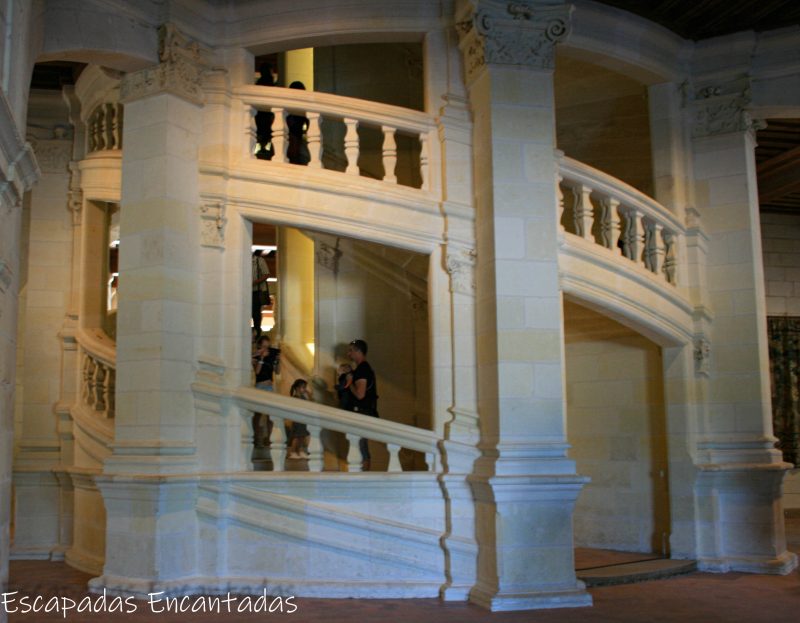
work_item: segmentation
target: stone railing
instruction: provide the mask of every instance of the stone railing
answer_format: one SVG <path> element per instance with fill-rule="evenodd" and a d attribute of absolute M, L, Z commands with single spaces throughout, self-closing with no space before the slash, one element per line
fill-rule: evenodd
<path fill-rule="evenodd" d="M 77 339 L 80 349 L 80 388 L 79 395 L 80 403 L 93 414 L 106 419 L 115 418 L 115 368 L 116 354 L 115 343 L 99 329 L 91 330 L 84 330 L 78 332 Z"/>
<path fill-rule="evenodd" d="M 97 105 L 88 118 L 86 127 L 87 143 L 87 153 L 108 150 L 122 150 L 123 105 L 118 103 L 106 102 Z"/>
<path fill-rule="evenodd" d="M 685 228 L 675 216 L 659 203 L 618 179 L 568 157 L 560 157 L 558 174 L 559 186 L 560 222 L 564 231 L 607 249 L 611 253 L 619 255 L 673 285 L 677 284 L 678 253 L 680 238 L 685 235 Z"/>
<path fill-rule="evenodd" d="M 400 107 L 336 95 L 277 87 L 247 86 L 236 90 L 236 94 L 244 102 L 245 114 L 243 132 L 245 136 L 245 157 L 255 159 L 259 148 L 256 123 L 256 113 L 269 113 L 271 149 L 267 160 L 272 163 L 288 163 L 292 157 L 289 153 L 291 116 L 306 118 L 307 124 L 302 141 L 307 148 L 308 168 L 340 171 L 346 175 L 370 177 L 390 184 L 410 187 L 428 191 L 431 187 L 431 159 L 429 151 L 436 140 L 436 127 L 433 118 L 425 113 Z"/>
<path fill-rule="evenodd" d="M 194 393 L 233 401 L 240 407 L 248 411 L 268 414 L 273 424 L 270 446 L 270 455 L 274 471 L 283 471 L 287 452 L 284 428 L 284 422 L 288 420 L 306 425 L 310 436 L 308 451 L 308 470 L 312 472 L 323 471 L 323 449 L 321 437 L 322 430 L 343 433 L 349 443 L 347 455 L 347 465 L 350 472 L 362 471 L 362 463 L 359 447 L 359 439 L 363 438 L 384 444 L 389 456 L 387 472 L 403 472 L 399 454 L 401 448 L 425 455 L 426 471 L 433 473 L 440 471 L 441 462 L 438 437 L 431 431 L 346 411 L 322 404 L 290 397 L 249 387 L 243 387 L 233 390 L 197 381 L 193 386 Z M 243 434 L 243 449 L 252 448 L 252 429 Z"/>

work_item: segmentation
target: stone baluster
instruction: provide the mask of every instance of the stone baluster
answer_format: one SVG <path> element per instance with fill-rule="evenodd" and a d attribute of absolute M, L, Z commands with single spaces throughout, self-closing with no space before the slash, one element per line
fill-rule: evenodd
<path fill-rule="evenodd" d="M 115 418 L 115 369 L 109 367 L 105 386 L 106 408 L 106 417 L 111 419 Z"/>
<path fill-rule="evenodd" d="M 323 447 L 321 441 L 321 427 L 308 424 L 307 428 L 310 436 L 308 450 L 308 465 L 309 471 L 318 472 L 323 470 Z"/>
<path fill-rule="evenodd" d="M 359 140 L 357 130 L 359 121 L 355 119 L 345 118 L 346 132 L 344 142 L 345 154 L 347 161 L 346 174 L 359 175 L 358 159 L 359 155 Z"/>
<path fill-rule="evenodd" d="M 87 354 L 85 354 L 84 379 L 84 395 L 85 403 L 90 407 L 94 407 L 95 397 L 93 386 L 96 365 L 94 359 Z"/>
<path fill-rule="evenodd" d="M 122 149 L 123 122 L 124 116 L 124 110 L 122 104 L 117 104 L 114 109 L 115 111 L 113 127 L 114 139 L 114 149 Z"/>
<path fill-rule="evenodd" d="M 389 462 L 387 470 L 389 472 L 399 472 L 403 471 L 402 466 L 399 459 L 399 450 L 401 449 L 400 445 L 387 443 L 386 445 L 389 456 Z"/>
<path fill-rule="evenodd" d="M 396 129 L 388 126 L 382 126 L 382 129 L 384 138 L 382 150 L 384 173 L 384 182 L 397 183 L 396 171 L 397 155 L 397 150 L 395 136 Z"/>
<path fill-rule="evenodd" d="M 661 276 L 663 267 L 663 260 L 665 256 L 665 250 L 663 240 L 663 225 L 655 221 L 652 225 L 650 256 L 650 268 L 656 275 Z"/>
<path fill-rule="evenodd" d="M 430 190 L 429 152 L 429 138 L 427 134 L 420 134 L 419 138 L 420 144 L 420 165 L 421 187 L 422 190 Z"/>
<path fill-rule="evenodd" d="M 310 155 L 309 167 L 318 169 L 322 168 L 322 141 L 321 128 L 320 124 L 321 120 L 320 114 L 316 112 L 307 112 L 306 116 L 310 122 L 307 131 L 307 145 Z"/>
<path fill-rule="evenodd" d="M 563 225 L 563 217 L 565 209 L 565 199 L 563 190 L 562 185 L 563 181 L 563 177 L 561 175 L 557 175 L 557 180 L 556 187 L 558 207 L 558 214 L 559 232 L 564 233 L 565 229 Z"/>
<path fill-rule="evenodd" d="M 676 235 L 667 229 L 662 232 L 662 237 L 664 244 L 664 261 L 663 270 L 667 281 L 671 284 L 676 284 L 676 272 L 677 262 L 675 254 L 675 249 Z"/>
<path fill-rule="evenodd" d="M 254 106 L 245 106 L 244 117 L 244 127 L 243 131 L 245 138 L 244 144 L 245 148 L 244 159 L 254 158 L 257 147 L 257 134 L 255 121 L 255 117 L 258 111 Z"/>
<path fill-rule="evenodd" d="M 435 472 L 437 468 L 436 465 L 436 456 L 434 452 L 425 453 L 425 458 L 427 466 L 427 472 Z"/>
<path fill-rule="evenodd" d="M 644 252 L 645 236 L 645 229 L 641 212 L 635 208 L 629 208 L 626 213 L 627 219 L 625 246 L 625 256 L 638 264 L 642 264 Z"/>
<path fill-rule="evenodd" d="M 104 128 L 104 138 L 107 149 L 116 149 L 115 132 L 115 108 L 113 103 L 106 103 L 103 107 L 103 115 L 105 119 Z"/>
<path fill-rule="evenodd" d="M 274 151 L 274 155 L 271 161 L 283 163 L 287 162 L 286 150 L 287 146 L 286 135 L 287 137 L 286 116 L 284 108 L 272 108 L 274 119 L 272 127 L 272 142 Z"/>
<path fill-rule="evenodd" d="M 592 230 L 594 219 L 593 208 L 590 196 L 592 191 L 591 187 L 580 184 L 572 189 L 575 198 L 573 215 L 576 234 L 588 240 L 593 240 Z"/>
<path fill-rule="evenodd" d="M 106 392 L 105 387 L 107 374 L 105 365 L 98 362 L 95 366 L 95 371 L 93 387 L 95 397 L 94 402 L 94 409 L 98 412 L 105 412 L 106 408 L 105 395 Z"/>
<path fill-rule="evenodd" d="M 618 210 L 619 206 L 619 201 L 610 196 L 603 199 L 601 203 L 602 209 L 601 228 L 603 245 L 615 253 L 619 254 L 619 241 L 621 233 L 621 223 Z"/>
<path fill-rule="evenodd" d="M 283 471 L 287 451 L 286 444 L 286 438 L 284 424 L 284 420 L 282 417 L 270 416 L 273 425 L 271 433 L 269 449 L 274 471 Z"/>
<path fill-rule="evenodd" d="M 347 433 L 346 437 L 348 444 L 347 463 L 349 472 L 356 472 L 361 471 L 362 461 L 359 446 L 359 441 L 360 437 L 358 435 Z"/>

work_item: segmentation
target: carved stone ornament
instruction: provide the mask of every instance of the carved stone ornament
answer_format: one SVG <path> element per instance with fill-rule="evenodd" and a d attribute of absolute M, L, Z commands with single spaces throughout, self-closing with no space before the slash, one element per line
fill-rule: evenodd
<path fill-rule="evenodd" d="M 42 172 L 53 173 L 66 173 L 72 154 L 72 144 L 71 140 L 63 139 L 38 139 L 33 137 L 29 137 L 29 141 L 33 148 L 37 162 Z"/>
<path fill-rule="evenodd" d="M 462 15 L 455 26 L 459 36 L 459 45 L 464 55 L 467 78 L 470 82 L 485 65 L 516 65 L 544 69 L 553 69 L 555 44 L 568 36 L 572 6 L 564 4 L 540 6 L 533 2 L 498 2 L 490 0 L 480 0 L 472 3 L 466 15 Z"/>
<path fill-rule="evenodd" d="M 210 66 L 206 58 L 208 51 L 196 42 L 191 41 L 172 24 L 168 23 L 159 27 L 159 65 L 126 75 L 121 82 L 121 101 L 128 102 L 162 92 L 171 93 L 198 105 L 204 103 L 204 93 L 201 85 L 203 74 Z"/>
<path fill-rule="evenodd" d="M 474 295 L 475 289 L 474 270 L 476 255 L 474 250 L 460 250 L 462 251 L 448 252 L 445 259 L 446 268 L 450 276 L 450 286 L 451 292 L 470 295 Z"/>
<path fill-rule="evenodd" d="M 338 247 L 339 243 L 339 239 L 337 239 L 336 246 L 332 246 L 324 242 L 318 241 L 316 249 L 316 261 L 319 266 L 329 269 L 335 274 L 338 274 L 339 261 L 342 255 L 342 251 Z"/>
<path fill-rule="evenodd" d="M 753 132 L 764 127 L 764 122 L 760 120 L 753 120 L 746 109 L 751 101 L 749 83 L 747 78 L 722 85 L 705 86 L 695 91 L 689 106 L 693 114 L 692 137 L 699 137 L 710 136 L 735 132 Z"/>
<path fill-rule="evenodd" d="M 68 208 L 72 214 L 72 218 L 73 226 L 79 226 L 81 222 L 83 199 L 83 193 L 80 186 L 80 170 L 77 162 L 73 160 L 69 162 L 68 167 L 71 174 L 68 195 Z"/>
<path fill-rule="evenodd" d="M 227 221 L 225 217 L 226 205 L 222 202 L 210 202 L 200 206 L 201 229 L 200 234 L 202 246 L 220 248 L 224 248 L 224 228 Z"/>
<path fill-rule="evenodd" d="M 694 347 L 694 351 L 695 369 L 697 374 L 709 377 L 710 369 L 711 343 L 704 337 L 700 336 L 700 337 L 695 338 Z"/>

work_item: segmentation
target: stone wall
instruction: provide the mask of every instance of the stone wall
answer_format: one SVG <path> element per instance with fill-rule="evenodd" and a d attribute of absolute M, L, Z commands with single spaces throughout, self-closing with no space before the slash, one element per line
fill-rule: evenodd
<path fill-rule="evenodd" d="M 761 219 L 767 312 L 767 316 L 800 316 L 800 215 L 767 213 L 761 215 Z M 794 469 L 788 473 L 784 485 L 784 508 L 789 509 L 800 509 L 800 469 Z"/>
<path fill-rule="evenodd" d="M 669 534 L 669 500 L 667 492 L 665 421 L 660 347 L 645 338 L 612 320 L 568 301 L 565 305 L 565 326 L 568 440 L 571 445 L 570 455 L 577 463 L 577 472 L 592 479 L 579 496 L 574 516 L 575 546 L 662 553 Z"/>
<path fill-rule="evenodd" d="M 653 196 L 652 163 L 647 91 L 644 85 L 626 76 L 595 65 L 559 56 L 556 63 L 555 84 L 557 147 L 567 155 L 624 181 L 648 195 Z"/>

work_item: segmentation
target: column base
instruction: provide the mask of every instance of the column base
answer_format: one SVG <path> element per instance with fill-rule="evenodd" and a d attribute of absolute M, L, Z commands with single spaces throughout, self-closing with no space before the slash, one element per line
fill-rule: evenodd
<path fill-rule="evenodd" d="M 583 582 L 578 581 L 575 588 L 567 590 L 517 593 L 507 592 L 495 592 L 476 587 L 470 592 L 469 601 L 485 608 L 493 612 L 506 611 L 563 608 L 588 607 L 593 605 L 592 596 L 586 591 Z"/>
<path fill-rule="evenodd" d="M 698 560 L 698 570 L 712 572 L 739 572 L 759 574 L 786 575 L 798 568 L 798 555 L 788 551 L 776 558 L 768 559 L 754 556 L 749 557 L 705 558 Z"/>

